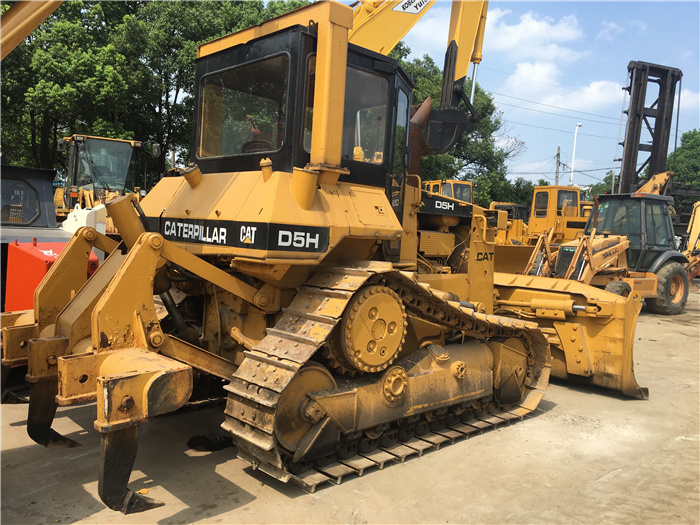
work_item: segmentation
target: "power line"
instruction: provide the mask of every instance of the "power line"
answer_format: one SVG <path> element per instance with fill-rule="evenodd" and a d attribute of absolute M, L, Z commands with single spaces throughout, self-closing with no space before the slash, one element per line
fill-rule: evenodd
<path fill-rule="evenodd" d="M 592 119 L 584 118 L 576 116 L 564 115 L 557 113 L 540 110 L 519 106 L 498 101 L 494 101 L 496 104 L 506 106 L 512 107 L 529 111 L 537 112 L 539 113 L 577 120 L 604 124 L 609 125 L 617 125 L 613 122 L 606 122 Z"/>
<path fill-rule="evenodd" d="M 553 157 L 549 157 L 547 158 L 535 161 L 528 162 L 528 163 L 512 167 L 515 169 L 520 168 L 524 166 L 530 166 L 542 163 L 542 165 L 538 166 L 533 166 L 533 169 L 541 168 L 546 163 L 551 162 L 553 161 Z"/>
<path fill-rule="evenodd" d="M 608 119 L 617 120 L 617 118 L 604 115 L 597 114 L 585 112 L 577 110 L 573 110 L 556 106 L 533 101 L 521 98 L 494 92 L 491 92 L 491 94 L 522 101 L 527 102 L 534 104 L 570 112 L 593 116 Z"/>
<path fill-rule="evenodd" d="M 541 129 L 563 133 L 571 134 L 575 133 L 573 131 L 563 130 L 530 124 L 513 121 L 509 120 L 506 122 L 510 123 L 532 127 Z M 578 136 L 586 136 L 596 138 L 615 140 L 615 137 L 609 137 L 597 135 L 583 133 L 579 133 Z"/>

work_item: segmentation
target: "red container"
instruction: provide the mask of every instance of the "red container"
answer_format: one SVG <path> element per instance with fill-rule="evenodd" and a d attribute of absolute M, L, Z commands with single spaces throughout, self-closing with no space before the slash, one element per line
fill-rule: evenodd
<path fill-rule="evenodd" d="M 33 308 L 34 291 L 67 244 L 63 242 L 37 242 L 35 238 L 32 243 L 20 243 L 16 241 L 8 245 L 5 299 L 5 311 L 28 310 Z M 98 268 L 98 257 L 91 252 L 87 269 L 89 276 Z"/>

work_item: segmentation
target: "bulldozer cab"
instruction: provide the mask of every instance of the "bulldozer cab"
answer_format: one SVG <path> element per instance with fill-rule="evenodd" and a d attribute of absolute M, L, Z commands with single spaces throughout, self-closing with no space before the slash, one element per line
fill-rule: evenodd
<path fill-rule="evenodd" d="M 545 186 L 543 187 L 536 187 L 533 199 L 534 204 L 532 208 L 530 220 L 539 223 L 543 219 L 551 221 L 562 216 L 577 216 L 579 204 L 579 188 L 570 187 Z"/>
<path fill-rule="evenodd" d="M 195 104 L 196 126 L 193 141 L 193 160 L 204 173 L 258 171 L 262 158 L 269 158 L 276 170 L 287 171 L 312 163 L 312 141 L 315 113 L 320 111 L 315 102 L 317 86 L 327 74 L 317 64 L 317 26 L 295 25 L 262 37 L 214 52 L 206 45 L 202 46 L 196 65 L 197 96 Z M 394 174 L 402 178 L 408 141 L 408 126 L 412 84 L 396 60 L 350 44 L 347 53 L 344 95 L 335 101 L 343 103 L 340 166 L 353 174 L 341 174 L 341 180 L 377 187 L 400 188 L 402 183 L 399 179 L 388 184 Z"/>
<path fill-rule="evenodd" d="M 434 180 L 425 182 L 424 186 L 427 191 L 449 197 L 454 198 L 467 203 L 473 203 L 473 184 L 469 181 L 447 180 Z"/>
<path fill-rule="evenodd" d="M 530 235 L 536 236 L 552 228 L 558 231 L 557 242 L 564 242 L 575 239 L 585 227 L 586 222 L 582 218 L 580 208 L 580 188 L 571 186 L 537 186 L 534 191 L 529 222 Z"/>
<path fill-rule="evenodd" d="M 631 243 L 627 253 L 629 269 L 636 271 L 650 271 L 663 253 L 676 249 L 671 219 L 670 206 L 674 203 L 672 198 L 659 195 L 641 194 L 619 194 L 615 195 L 600 195 L 597 212 L 590 215 L 584 234 L 590 235 L 594 227 L 597 235 L 626 235 Z"/>

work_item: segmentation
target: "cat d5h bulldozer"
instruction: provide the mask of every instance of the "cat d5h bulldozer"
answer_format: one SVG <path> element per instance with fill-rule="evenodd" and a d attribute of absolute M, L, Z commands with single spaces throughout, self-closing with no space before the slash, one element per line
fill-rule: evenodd
<path fill-rule="evenodd" d="M 232 436 L 239 456 L 259 470 L 310 489 L 339 472 L 359 472 L 397 456 L 396 443 L 422 448 L 523 416 L 535 409 L 546 390 L 552 365 L 550 347 L 557 347 L 560 373 L 643 397 L 631 368 L 632 337 L 640 299 L 624 298 L 588 287 L 555 287 L 556 279 L 495 285 L 493 264 L 496 230 L 505 223 L 506 214 L 421 191 L 419 175 L 407 173 L 409 135 L 421 142 L 411 151 L 448 150 L 473 121 L 457 105 L 464 97 L 457 45 L 448 53 L 443 109 L 424 108 L 411 117 L 412 82 L 397 61 L 353 43 L 353 9 L 337 2 L 320 2 L 198 47 L 192 165 L 179 177 L 163 178 L 140 203 L 132 194 L 107 202 L 108 211 L 123 239 L 119 244 L 90 228 L 80 228 L 35 293 L 35 324 L 3 329 L 3 354 L 26 352 L 31 389 L 28 434 L 41 445 L 73 443 L 50 428 L 57 407 L 96 401 L 96 428 L 101 434 L 100 498 L 112 509 L 135 513 L 160 504 L 126 487 L 136 456 L 139 426 L 150 418 L 182 408 L 201 381 L 213 377 L 226 386 L 225 428 Z M 109 254 L 88 282 L 76 282 L 71 273 L 95 247 Z M 483 3 L 455 1 L 456 10 L 479 8 L 471 25 L 479 25 Z"/>

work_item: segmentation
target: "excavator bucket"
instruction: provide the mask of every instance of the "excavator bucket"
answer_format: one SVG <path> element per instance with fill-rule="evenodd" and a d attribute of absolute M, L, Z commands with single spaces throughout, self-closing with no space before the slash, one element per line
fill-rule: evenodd
<path fill-rule="evenodd" d="M 498 273 L 494 274 L 494 286 L 498 294 L 496 303 L 497 313 L 512 315 L 537 322 L 549 341 L 552 355 L 552 376 L 568 381 L 618 391 L 627 396 L 639 399 L 648 399 L 648 389 L 639 386 L 634 375 L 633 346 L 634 334 L 641 305 L 641 297 L 635 291 L 627 298 L 575 281 L 523 275 Z"/>

